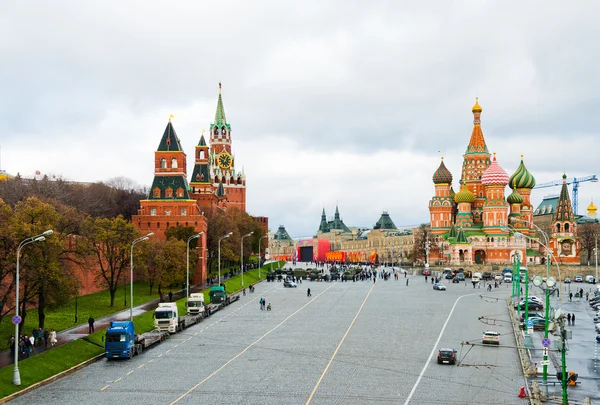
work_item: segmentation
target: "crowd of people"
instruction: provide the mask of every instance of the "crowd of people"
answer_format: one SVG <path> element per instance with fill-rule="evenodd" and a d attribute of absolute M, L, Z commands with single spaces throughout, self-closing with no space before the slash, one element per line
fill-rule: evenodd
<path fill-rule="evenodd" d="M 48 329 L 37 328 L 32 331 L 31 335 L 20 335 L 16 346 L 15 343 L 15 337 L 13 334 L 9 340 L 11 356 L 14 360 L 15 350 L 15 346 L 18 351 L 19 359 L 24 359 L 28 358 L 39 350 L 43 349 L 44 350 L 49 347 L 54 347 L 57 342 L 57 334 L 54 329 L 46 330 Z"/>

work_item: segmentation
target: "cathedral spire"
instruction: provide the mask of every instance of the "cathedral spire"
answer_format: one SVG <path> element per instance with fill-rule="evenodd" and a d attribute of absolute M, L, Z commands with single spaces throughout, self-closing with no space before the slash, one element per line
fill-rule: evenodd
<path fill-rule="evenodd" d="M 554 221 L 573 221 L 574 217 L 571 203 L 568 191 L 567 180 L 566 174 L 563 174 L 563 182 L 556 209 L 554 216 Z"/>
<path fill-rule="evenodd" d="M 478 98 L 476 98 L 476 102 L 472 109 L 472 112 L 474 116 L 474 126 L 472 132 L 471 138 L 466 151 L 466 154 L 482 153 L 489 154 L 481 128 L 480 121 L 480 117 L 482 109 L 478 102 Z"/>
<path fill-rule="evenodd" d="M 324 207 L 322 211 L 321 219 L 319 227 L 319 231 L 324 232 L 328 232 L 330 231 L 328 221 L 327 223 L 326 215 Z"/>
<path fill-rule="evenodd" d="M 215 125 L 219 127 L 224 127 L 227 123 L 222 98 L 222 86 L 220 81 L 219 83 L 219 91 L 217 107 L 215 115 L 214 124 Z"/>

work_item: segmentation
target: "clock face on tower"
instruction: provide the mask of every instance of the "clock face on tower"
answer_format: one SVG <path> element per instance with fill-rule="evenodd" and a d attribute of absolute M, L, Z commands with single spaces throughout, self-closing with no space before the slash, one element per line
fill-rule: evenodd
<path fill-rule="evenodd" d="M 222 169 L 226 169 L 230 168 L 232 163 L 232 159 L 230 155 L 225 151 L 224 151 L 219 154 L 217 158 L 218 164 Z"/>

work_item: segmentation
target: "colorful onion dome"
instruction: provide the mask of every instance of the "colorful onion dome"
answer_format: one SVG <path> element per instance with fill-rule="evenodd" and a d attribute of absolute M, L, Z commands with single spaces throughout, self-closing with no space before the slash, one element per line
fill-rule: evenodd
<path fill-rule="evenodd" d="M 510 204 L 522 204 L 524 200 L 524 198 L 520 195 L 516 189 L 514 189 L 512 193 L 507 197 L 507 202 Z"/>
<path fill-rule="evenodd" d="M 595 214 L 597 210 L 597 208 L 593 202 L 593 199 L 590 204 L 587 208 L 588 213 Z"/>
<path fill-rule="evenodd" d="M 531 174 L 526 168 L 523 162 L 523 155 L 521 155 L 521 161 L 519 166 L 513 175 L 509 178 L 509 185 L 511 188 L 524 189 L 533 189 L 536 184 L 535 179 Z"/>
<path fill-rule="evenodd" d="M 454 192 L 452 185 L 449 192 L 449 196 L 452 198 L 454 198 L 455 194 L 456 194 L 455 191 Z"/>
<path fill-rule="evenodd" d="M 482 112 L 482 108 L 479 104 L 478 101 L 478 97 L 477 96 L 476 101 L 475 105 L 472 108 L 472 112 L 475 113 L 480 113 Z"/>
<path fill-rule="evenodd" d="M 461 189 L 454 197 L 455 202 L 458 203 L 473 203 L 475 200 L 475 195 L 468 189 L 466 185 L 462 185 Z"/>
<path fill-rule="evenodd" d="M 494 185 L 505 186 L 509 183 L 509 177 L 506 172 L 497 162 L 495 153 L 491 164 L 484 172 L 481 178 L 482 184 L 486 186 Z"/>
<path fill-rule="evenodd" d="M 448 169 L 446 167 L 443 161 L 443 157 L 440 165 L 436 171 L 433 176 L 433 183 L 436 184 L 451 184 L 452 182 L 452 175 Z"/>

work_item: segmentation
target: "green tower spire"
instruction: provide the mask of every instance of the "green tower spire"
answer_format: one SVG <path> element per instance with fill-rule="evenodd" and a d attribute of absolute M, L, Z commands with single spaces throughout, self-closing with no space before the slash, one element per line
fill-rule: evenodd
<path fill-rule="evenodd" d="M 214 124 L 215 125 L 219 127 L 222 127 L 227 125 L 226 117 L 222 99 L 222 87 L 220 81 L 219 84 L 219 91 L 217 107 L 215 115 Z"/>

